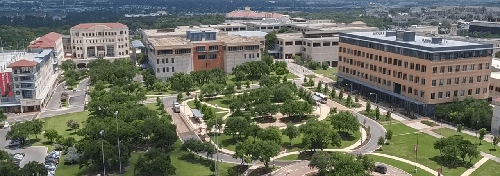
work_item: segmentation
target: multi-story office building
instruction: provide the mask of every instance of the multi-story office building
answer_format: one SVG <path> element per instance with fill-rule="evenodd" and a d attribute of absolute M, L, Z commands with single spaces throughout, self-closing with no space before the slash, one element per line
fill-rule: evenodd
<path fill-rule="evenodd" d="M 478 21 L 473 21 L 472 23 L 471 21 L 469 28 L 469 32 L 488 32 L 492 34 L 495 34 L 500 35 L 500 22 L 496 22 Z"/>
<path fill-rule="evenodd" d="M 70 29 L 71 41 L 72 56 L 80 67 L 85 67 L 89 60 L 101 57 L 108 58 L 114 58 L 129 57 L 129 34 L 128 27 L 120 23 L 87 23 L 81 24 L 75 26 Z"/>
<path fill-rule="evenodd" d="M 386 32 L 364 32 L 340 33 L 339 56 L 339 69 L 338 73 L 339 81 L 351 84 L 353 88 L 364 94 L 375 93 L 377 98 L 421 114 L 434 116 L 434 108 L 436 104 L 451 102 L 455 98 L 463 99 L 467 97 L 473 97 L 479 99 L 488 99 L 492 57 L 492 44 L 481 44 L 417 36 L 414 32 L 404 31 L 388 31 Z"/>
<path fill-rule="evenodd" d="M 62 35 L 54 32 L 52 32 L 38 38 L 30 43 L 29 48 L 34 52 L 40 52 L 43 50 L 47 49 L 51 49 L 55 50 L 53 52 L 56 57 L 58 62 L 62 62 L 62 61 L 64 57 L 64 51 Z"/>
<path fill-rule="evenodd" d="M 206 69 L 219 68 L 230 73 L 233 67 L 242 63 L 251 61 L 260 60 L 261 54 L 264 48 L 265 34 L 242 34 L 243 32 L 230 33 L 226 32 L 217 32 L 209 28 L 189 27 L 181 27 L 173 29 L 144 30 L 143 41 L 147 49 L 148 62 L 159 79 L 166 80 L 177 72 L 189 73 L 193 71 Z"/>

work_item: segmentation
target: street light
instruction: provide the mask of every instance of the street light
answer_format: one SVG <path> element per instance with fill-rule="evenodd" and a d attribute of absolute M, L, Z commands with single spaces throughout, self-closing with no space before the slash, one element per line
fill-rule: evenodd
<path fill-rule="evenodd" d="M 103 146 L 103 136 L 105 132 L 106 131 L 102 130 L 100 132 L 102 147 L 103 161 L 103 169 L 104 175 L 106 175 L 105 168 L 105 158 Z"/>
<path fill-rule="evenodd" d="M 120 175 L 122 175 L 122 167 L 121 156 L 120 145 L 119 130 L 119 126 L 118 126 L 119 124 L 117 116 L 118 115 L 118 111 L 115 111 L 114 116 L 115 114 L 117 126 L 117 130 L 118 144 L 119 157 L 120 169 Z"/>
<path fill-rule="evenodd" d="M 218 135 L 219 131 L 218 128 L 219 130 L 217 123 L 218 125 L 218 120 L 216 116 L 215 118 L 215 129 L 216 133 L 214 133 L 214 137 L 216 141 L 216 143 L 215 141 L 217 147 L 214 147 L 216 148 L 216 152 L 214 153 L 216 153 L 215 168 L 215 176 L 218 176 L 218 152 L 217 148 L 218 146 L 219 148 L 218 141 Z M 215 104 L 215 107 L 218 108 L 218 104 Z"/>

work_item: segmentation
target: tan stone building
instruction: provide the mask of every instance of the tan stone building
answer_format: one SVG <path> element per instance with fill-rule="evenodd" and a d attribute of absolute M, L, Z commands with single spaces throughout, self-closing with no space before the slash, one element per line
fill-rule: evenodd
<path fill-rule="evenodd" d="M 75 26 L 70 29 L 71 42 L 72 56 L 79 65 L 79 67 L 85 67 L 88 62 L 92 59 L 95 59 L 100 57 L 109 58 L 116 58 L 129 57 L 129 34 L 128 27 L 120 23 L 86 23 L 84 24 L 80 24 Z"/>
<path fill-rule="evenodd" d="M 260 60 L 263 49 L 264 49 L 265 33 L 261 32 L 249 31 L 231 32 L 215 31 L 209 28 L 182 26 L 174 29 L 166 29 L 144 30 L 143 41 L 145 45 L 149 64 L 157 77 L 166 80 L 174 74 L 178 72 L 187 73 L 198 70 L 206 70 L 214 68 L 219 68 L 231 74 L 233 67 L 245 62 Z"/>
<path fill-rule="evenodd" d="M 400 107 L 405 108 L 420 114 L 434 116 L 434 108 L 436 104 L 451 102 L 455 98 L 463 99 L 467 97 L 473 97 L 479 99 L 487 99 L 489 94 L 488 88 L 490 81 L 493 45 L 489 44 L 481 44 L 417 36 L 414 32 L 404 31 L 390 31 L 386 32 L 364 32 L 340 33 L 339 56 L 339 81 L 352 84 L 354 89 L 370 97 L 370 93 L 375 93 L 378 99 L 392 103 Z"/>

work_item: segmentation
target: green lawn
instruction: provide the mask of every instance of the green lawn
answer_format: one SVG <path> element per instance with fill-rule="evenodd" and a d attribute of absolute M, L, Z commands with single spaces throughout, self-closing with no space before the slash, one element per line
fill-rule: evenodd
<path fill-rule="evenodd" d="M 414 173 L 414 170 L 415 166 L 399 161 L 388 158 L 383 157 L 374 155 L 368 155 L 368 157 L 372 159 L 376 162 L 387 164 L 400 169 L 407 172 L 408 173 L 412 174 L 412 176 L 432 176 L 432 174 L 422 169 L 418 168 L 417 173 Z"/>
<path fill-rule="evenodd" d="M 336 80 L 336 76 L 335 76 L 331 74 L 337 73 L 337 69 L 336 67 L 334 68 L 329 68 L 326 70 L 320 69 L 316 70 L 312 70 L 317 74 L 320 74 L 333 80 Z"/>
<path fill-rule="evenodd" d="M 288 73 L 287 75 L 287 79 L 294 79 L 299 77 L 297 76 L 292 73 Z M 270 76 L 278 76 L 283 77 L 283 75 L 276 75 L 275 72 L 271 72 L 269 75 Z"/>
<path fill-rule="evenodd" d="M 393 131 L 393 135 L 397 135 L 401 134 L 412 133 L 419 131 L 417 130 L 412 128 L 405 125 L 405 124 L 400 123 L 396 123 L 394 124 L 389 124 L 383 125 L 386 130 L 392 129 L 391 130 Z M 412 134 L 407 134 L 410 135 Z"/>
<path fill-rule="evenodd" d="M 146 106 L 146 107 L 151 110 L 154 110 L 158 113 L 156 114 L 161 114 L 161 110 L 159 108 L 156 103 L 149 103 L 144 105 Z"/>
<path fill-rule="evenodd" d="M 284 161 L 288 161 L 299 160 L 298 157 L 300 155 L 296 154 L 293 154 L 286 156 L 276 159 L 277 160 Z"/>
<path fill-rule="evenodd" d="M 79 165 L 78 164 L 74 165 L 66 165 L 64 164 L 64 160 L 66 155 L 62 155 L 59 161 L 56 172 L 56 176 L 66 176 L 70 175 L 77 176 L 83 176 L 88 175 L 89 170 L 91 170 L 87 167 L 83 167 L 82 169 L 79 169 Z"/>
<path fill-rule="evenodd" d="M 228 98 L 224 96 L 225 97 L 215 98 L 207 99 L 206 103 L 214 105 L 216 105 L 217 103 L 218 107 L 226 108 L 230 108 L 229 107 L 230 102 Z"/>
<path fill-rule="evenodd" d="M 388 141 L 389 145 L 384 145 L 381 150 L 377 152 L 386 154 L 406 159 L 415 162 L 415 158 L 414 147 L 417 141 L 417 134 L 410 134 L 412 135 L 394 136 L 393 135 L 392 140 Z M 440 166 L 439 157 L 439 151 L 433 148 L 434 142 L 439 139 L 426 134 L 419 134 L 418 137 L 418 158 L 417 162 L 434 170 L 437 171 Z M 464 167 L 458 167 L 454 168 L 443 166 L 443 175 L 460 175 L 468 169 Z M 481 159 L 481 156 L 471 161 L 472 165 Z"/>
<path fill-rule="evenodd" d="M 486 139 L 489 141 L 483 140 L 482 139 L 481 145 L 478 145 L 478 149 L 483 152 L 491 154 L 497 157 L 500 157 L 500 149 L 498 146 L 494 146 L 491 142 L 491 139 Z M 433 131 L 435 132 L 442 135 L 447 137 L 450 136 L 457 135 L 460 133 L 458 133 L 454 130 L 446 128 L 440 128 Z M 479 144 L 479 139 L 474 136 L 469 135 L 464 133 L 460 134 L 465 138 L 464 139 L 471 141 L 472 143 Z"/>
<path fill-rule="evenodd" d="M 470 175 L 471 176 L 496 176 L 500 175 L 500 163 L 496 162 L 492 160 L 488 160 Z"/>

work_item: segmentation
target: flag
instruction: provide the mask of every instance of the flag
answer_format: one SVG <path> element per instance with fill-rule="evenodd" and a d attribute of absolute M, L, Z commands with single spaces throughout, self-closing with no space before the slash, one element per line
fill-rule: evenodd
<path fill-rule="evenodd" d="M 415 143 L 414 148 L 414 152 L 417 153 L 417 145 Z"/>

